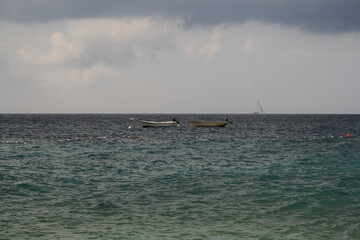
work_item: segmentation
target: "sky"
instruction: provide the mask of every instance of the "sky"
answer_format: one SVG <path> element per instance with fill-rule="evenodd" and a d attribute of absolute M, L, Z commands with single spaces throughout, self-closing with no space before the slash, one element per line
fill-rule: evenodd
<path fill-rule="evenodd" d="M 0 113 L 216 113 L 243 114 L 255 112 L 258 100 L 267 114 L 360 114 L 360 0 L 152 0 L 49 0 L 0 0 Z"/>

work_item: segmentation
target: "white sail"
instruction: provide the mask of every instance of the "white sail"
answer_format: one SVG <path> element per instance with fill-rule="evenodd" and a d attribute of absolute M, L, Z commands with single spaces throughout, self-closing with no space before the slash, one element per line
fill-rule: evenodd
<path fill-rule="evenodd" d="M 262 114 L 264 112 L 263 108 L 260 103 L 261 102 L 257 101 L 257 112 L 254 113 L 257 114 Z"/>
<path fill-rule="evenodd" d="M 259 103 L 260 113 L 263 113 L 264 111 L 261 105 Z"/>

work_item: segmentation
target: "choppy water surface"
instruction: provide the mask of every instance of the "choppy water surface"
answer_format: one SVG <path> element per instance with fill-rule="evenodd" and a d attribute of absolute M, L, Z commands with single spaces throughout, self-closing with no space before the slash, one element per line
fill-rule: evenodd
<path fill-rule="evenodd" d="M 174 115 L 181 122 L 180 127 L 142 129 L 139 125 L 139 119 L 156 120 L 170 120 L 173 115 L 0 115 L 0 239 L 360 239 L 360 115 L 229 115 L 233 124 L 222 128 L 189 128 L 187 120 L 223 120 L 223 115 Z"/>

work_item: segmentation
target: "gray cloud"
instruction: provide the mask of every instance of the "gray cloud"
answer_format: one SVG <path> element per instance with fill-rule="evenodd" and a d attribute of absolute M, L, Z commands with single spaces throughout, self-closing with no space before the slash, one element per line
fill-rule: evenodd
<path fill-rule="evenodd" d="M 102 1 L 92 0 L 60 0 L 10 1 L 2 0 L 0 3 L 0 19 L 5 21 L 22 22 L 41 22 L 71 19 L 101 17 L 128 17 L 151 16 L 163 18 L 182 18 L 185 22 L 185 26 L 190 27 L 198 25 L 209 26 L 220 24 L 240 24 L 249 21 L 259 21 L 265 23 L 279 24 L 290 27 L 296 27 L 307 31 L 316 32 L 339 33 L 343 32 L 360 31 L 360 1 L 356 0 L 279 0 L 224 0 L 220 1 L 216 0 L 183 0 L 179 1 L 159 0 L 131 0 L 127 1 L 109 0 Z"/>
<path fill-rule="evenodd" d="M 224 112 L 235 113 L 250 113 L 255 111 L 257 99 L 261 101 L 267 113 L 358 113 L 359 93 L 358 95 L 360 70 L 356 65 L 360 58 L 360 33 L 336 34 L 307 34 L 292 28 L 282 28 L 277 25 L 252 22 L 240 25 L 220 25 L 213 28 L 194 28 L 186 29 L 177 27 L 181 21 L 172 19 L 160 20 L 143 17 L 127 19 L 94 18 L 65 21 L 41 22 L 37 24 L 16 24 L 8 22 L 0 22 L 0 101 L 0 112 L 109 112 L 167 113 L 171 112 L 218 113 Z"/>

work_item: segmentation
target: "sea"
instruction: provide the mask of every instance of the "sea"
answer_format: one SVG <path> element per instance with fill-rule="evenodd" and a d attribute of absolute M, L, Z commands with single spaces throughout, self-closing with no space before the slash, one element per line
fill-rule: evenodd
<path fill-rule="evenodd" d="M 360 239 L 360 115 L 213 114 L 0 114 L 0 239 L 125 239 L 129 240 L 154 239 L 205 239 L 222 240 L 241 239 L 274 240 L 284 239 L 325 240 Z M 232 123 L 222 128 L 190 128 L 187 120 L 222 120 L 228 116 Z M 156 128 L 141 128 L 139 120 L 167 121 L 174 117 L 180 122 L 179 126 Z"/>

